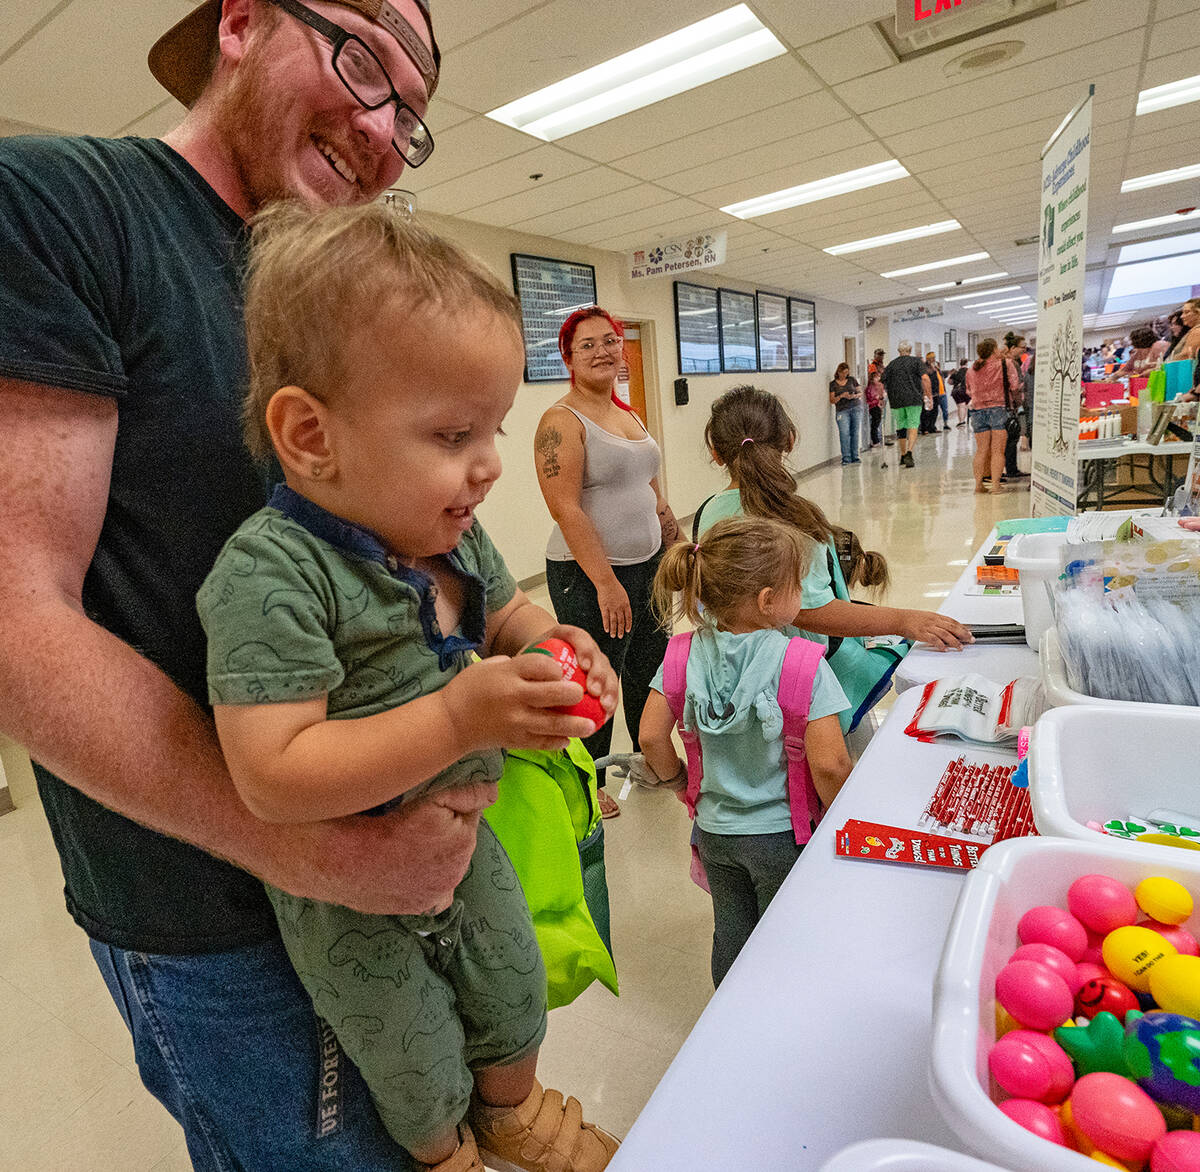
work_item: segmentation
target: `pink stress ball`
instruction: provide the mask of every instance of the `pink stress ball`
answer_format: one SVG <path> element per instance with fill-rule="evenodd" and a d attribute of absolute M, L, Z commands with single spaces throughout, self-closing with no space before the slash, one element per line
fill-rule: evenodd
<path fill-rule="evenodd" d="M 1156 1141 L 1151 1153 L 1150 1162 L 1150 1172 L 1196 1172 L 1200 1167 L 1200 1132 L 1192 1131 L 1171 1131 Z"/>
<path fill-rule="evenodd" d="M 1179 925 L 1170 925 L 1151 920 L 1141 921 L 1138 926 L 1153 930 L 1163 937 L 1176 948 L 1177 952 L 1182 955 L 1200 956 L 1200 944 L 1191 932 Z"/>
<path fill-rule="evenodd" d="M 1066 1052 L 1048 1035 L 1029 1030 L 1019 1029 L 1007 1034 L 992 1047 L 989 1056 L 989 1069 L 996 1082 L 1009 1094 L 1020 1099 L 1034 1100 L 1048 1104 L 1059 1104 L 1069 1095 L 1075 1080 L 1074 1068 Z"/>
<path fill-rule="evenodd" d="M 1044 905 L 1029 909 L 1021 918 L 1018 924 L 1018 936 L 1022 944 L 1035 943 L 1049 944 L 1063 952 L 1074 962 L 1081 960 L 1088 945 L 1087 932 L 1082 923 L 1066 910 L 1056 907 Z"/>
<path fill-rule="evenodd" d="M 1103 935 L 1117 928 L 1134 924 L 1138 917 L 1139 909 L 1132 891 L 1121 882 L 1103 874 L 1088 874 L 1071 883 L 1067 900 L 1070 913 L 1088 929 Z"/>
<path fill-rule="evenodd" d="M 1009 958 L 1010 963 L 1019 960 L 1030 961 L 1040 964 L 1061 976 L 1073 993 L 1077 993 L 1084 982 L 1078 978 L 1078 966 L 1064 953 L 1059 949 L 1045 943 L 1032 943 L 1019 946 Z"/>
<path fill-rule="evenodd" d="M 1166 1132 L 1166 1124 L 1154 1101 L 1138 1085 L 1119 1075 L 1106 1072 L 1086 1074 L 1076 1082 L 1070 1097 L 1070 1109 L 1075 1125 L 1089 1141 L 1105 1153 L 1125 1161 L 1143 1161 L 1148 1158 L 1154 1145 Z"/>
<path fill-rule="evenodd" d="M 1021 1025 L 1029 1029 L 1047 1031 L 1061 1025 L 1071 1016 L 1074 1005 L 1074 996 L 1066 982 L 1054 972 L 1033 961 L 1020 960 L 1008 963 L 996 977 L 996 996 L 1001 1005 Z"/>
<path fill-rule="evenodd" d="M 1102 948 L 1104 935 L 1086 929 L 1087 944 L 1080 960 L 1080 964 L 1089 963 L 1103 967 L 1103 962 Z M 1105 975 L 1108 969 L 1104 969 Z"/>
<path fill-rule="evenodd" d="M 1107 978 L 1111 975 L 1106 967 L 1101 963 L 1094 963 L 1085 959 L 1076 966 L 1076 975 L 1080 988 L 1089 981 Z M 1074 990 L 1078 994 L 1078 988 Z"/>
<path fill-rule="evenodd" d="M 999 1110 L 1016 1123 L 1036 1135 L 1051 1142 L 1069 1147 L 1065 1130 L 1059 1117 L 1053 1109 L 1042 1103 L 1027 1099 L 1013 1098 L 999 1104 Z"/>

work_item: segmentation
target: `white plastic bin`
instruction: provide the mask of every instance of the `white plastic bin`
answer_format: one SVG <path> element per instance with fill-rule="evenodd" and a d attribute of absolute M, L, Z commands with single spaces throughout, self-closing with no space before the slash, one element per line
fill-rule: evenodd
<path fill-rule="evenodd" d="M 896 1139 L 876 1139 L 858 1143 L 844 1149 L 821 1167 L 820 1172 L 1006 1172 L 996 1164 L 983 1162 L 960 1153 L 916 1141 Z"/>
<path fill-rule="evenodd" d="M 1066 531 L 1047 533 L 1017 534 L 1010 539 L 1005 555 L 1005 565 L 1019 571 L 1026 640 L 1030 648 L 1037 651 L 1042 634 L 1054 624 L 1050 591 L 1052 584 L 1060 574 L 1061 551 L 1067 540 Z"/>
<path fill-rule="evenodd" d="M 1033 730 L 1030 752 L 1030 797 L 1038 832 L 1100 844 L 1113 842 L 1112 838 L 1086 826 L 1089 821 L 1100 823 L 1116 818 L 1141 820 L 1158 808 L 1192 816 L 1183 824 L 1200 828 L 1200 787 L 1196 782 L 1196 757 L 1200 739 L 1200 709 L 1175 706 L 1156 706 L 1164 711 L 1129 711 L 1139 706 L 1127 705 L 1124 710 L 1097 706 L 1059 708 L 1043 715 Z"/>
<path fill-rule="evenodd" d="M 1077 705 L 1100 706 L 1127 712 L 1148 714 L 1161 713 L 1196 712 L 1200 710 L 1193 706 L 1116 700 L 1092 696 L 1072 690 L 1068 680 L 1065 661 L 1060 648 L 1056 629 L 1052 626 L 1043 634 L 1039 648 L 1039 666 L 1047 707 L 1056 707 Z"/>
<path fill-rule="evenodd" d="M 1066 907 L 1067 890 L 1076 879 L 1091 873 L 1104 873 L 1132 887 L 1150 874 L 1175 878 L 1200 898 L 1200 855 L 1190 851 L 1107 840 L 1096 844 L 1052 838 L 1027 838 L 1000 843 L 986 851 L 978 868 L 966 876 L 956 906 L 934 984 L 931 1090 L 949 1124 L 971 1150 L 1021 1172 L 1095 1172 L 1096 1162 L 1033 1135 L 999 1111 L 991 1098 L 987 1054 L 995 1039 L 994 980 L 1018 944 L 1016 926 L 1023 912 L 1043 903 Z M 1200 930 L 1200 912 L 1184 923 L 1193 934 Z"/>

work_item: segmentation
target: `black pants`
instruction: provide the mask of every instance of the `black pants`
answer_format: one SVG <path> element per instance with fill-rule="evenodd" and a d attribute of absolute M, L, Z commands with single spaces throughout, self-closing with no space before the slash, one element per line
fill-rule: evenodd
<path fill-rule="evenodd" d="M 1020 471 L 1017 462 L 1017 453 L 1021 432 L 1008 431 L 1005 448 L 1005 475 L 1009 477 L 1020 476 Z"/>
<path fill-rule="evenodd" d="M 559 622 L 580 627 L 591 634 L 621 680 L 622 701 L 626 724 L 635 752 L 640 750 L 638 731 L 651 680 L 664 659 L 669 633 L 660 629 L 650 609 L 650 592 L 662 550 L 647 561 L 631 565 L 614 565 L 612 569 L 629 597 L 633 618 L 632 628 L 620 640 L 604 633 L 594 585 L 575 561 L 547 561 L 547 582 L 555 614 Z M 613 727 L 610 720 L 583 742 L 592 756 L 598 758 L 609 753 Z M 602 787 L 605 781 L 604 770 L 599 770 L 597 783 Z"/>
<path fill-rule="evenodd" d="M 870 433 L 870 442 L 872 446 L 882 443 L 881 425 L 882 415 L 882 406 L 869 407 Z"/>
<path fill-rule="evenodd" d="M 714 929 L 711 970 L 714 987 L 719 985 L 797 860 L 803 848 L 797 845 L 792 831 L 767 834 L 735 835 L 716 834 L 697 828 L 697 849 L 710 886 L 714 912 Z"/>

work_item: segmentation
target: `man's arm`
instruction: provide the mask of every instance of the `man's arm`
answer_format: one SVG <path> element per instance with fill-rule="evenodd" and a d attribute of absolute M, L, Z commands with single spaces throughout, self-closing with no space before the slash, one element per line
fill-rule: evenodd
<path fill-rule="evenodd" d="M 209 716 L 148 660 L 85 616 L 81 599 L 84 576 L 94 554 L 106 510 L 118 415 L 116 402 L 107 398 L 0 379 L 0 434 L 5 435 L 5 457 L 0 466 L 0 668 L 0 728 L 21 742 L 38 762 L 97 801 L 142 824 L 231 861 L 288 891 L 372 912 L 423 912 L 456 886 L 469 862 L 478 814 L 494 797 L 493 786 L 469 787 L 453 795 L 454 806 L 419 803 L 385 817 L 283 827 L 259 822 L 241 803 L 227 773 Z"/>

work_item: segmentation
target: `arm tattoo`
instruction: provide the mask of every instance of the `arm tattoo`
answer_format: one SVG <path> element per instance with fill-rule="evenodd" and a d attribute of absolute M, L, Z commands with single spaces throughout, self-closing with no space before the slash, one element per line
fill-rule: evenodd
<path fill-rule="evenodd" d="M 557 477 L 561 470 L 557 453 L 562 440 L 561 432 L 551 426 L 546 426 L 539 430 L 535 439 L 535 451 L 543 457 L 542 473 L 547 478 Z"/>

